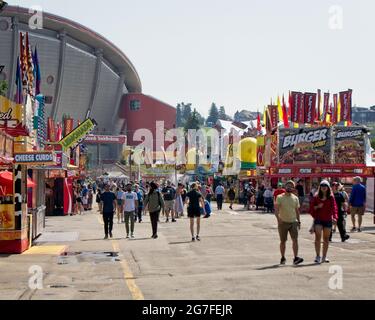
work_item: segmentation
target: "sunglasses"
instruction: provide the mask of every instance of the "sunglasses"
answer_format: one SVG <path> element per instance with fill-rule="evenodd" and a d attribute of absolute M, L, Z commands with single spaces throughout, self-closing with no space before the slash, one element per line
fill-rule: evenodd
<path fill-rule="evenodd" d="M 322 189 L 324 187 L 328 188 L 328 185 L 321 185 Z"/>

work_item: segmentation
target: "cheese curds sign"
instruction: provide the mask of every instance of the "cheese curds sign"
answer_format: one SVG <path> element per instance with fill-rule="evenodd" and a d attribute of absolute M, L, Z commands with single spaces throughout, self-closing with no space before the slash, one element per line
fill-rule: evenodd
<path fill-rule="evenodd" d="M 59 142 L 63 149 L 65 151 L 70 148 L 74 147 L 83 141 L 86 137 L 88 135 L 92 132 L 97 125 L 96 121 L 92 119 L 88 119 L 70 133 Z"/>

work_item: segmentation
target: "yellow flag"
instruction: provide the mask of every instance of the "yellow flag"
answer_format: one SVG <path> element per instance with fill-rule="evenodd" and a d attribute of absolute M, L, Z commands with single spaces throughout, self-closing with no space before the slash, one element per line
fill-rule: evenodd
<path fill-rule="evenodd" d="M 279 117 L 279 121 L 282 121 L 284 119 L 282 106 L 281 103 L 279 95 L 277 101 L 277 102 Z"/>
<path fill-rule="evenodd" d="M 340 123 L 341 121 L 341 108 L 340 97 L 338 97 L 338 101 L 337 114 L 337 123 Z"/>
<path fill-rule="evenodd" d="M 266 126 L 267 122 L 267 116 L 266 111 L 267 113 L 266 108 L 267 107 L 264 107 L 263 120 L 264 126 Z"/>

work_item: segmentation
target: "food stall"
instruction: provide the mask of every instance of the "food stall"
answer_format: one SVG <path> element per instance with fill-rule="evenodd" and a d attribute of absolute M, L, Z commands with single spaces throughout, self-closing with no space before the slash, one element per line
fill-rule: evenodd
<path fill-rule="evenodd" d="M 366 162 L 367 145 L 369 144 L 366 128 L 357 126 L 352 126 L 348 127 L 342 126 L 323 127 L 292 129 L 278 129 L 278 135 L 279 139 L 277 157 L 277 164 L 268 167 L 266 176 L 282 180 L 284 182 L 292 178 L 302 180 L 305 194 L 302 211 L 307 212 L 309 208 L 310 198 L 310 193 L 314 186 L 318 186 L 321 180 L 326 179 L 330 181 L 339 181 L 345 185 L 348 192 L 350 192 L 350 186 L 354 177 L 359 176 L 363 178 L 365 183 L 367 178 L 374 177 L 374 168 L 368 165 Z"/>

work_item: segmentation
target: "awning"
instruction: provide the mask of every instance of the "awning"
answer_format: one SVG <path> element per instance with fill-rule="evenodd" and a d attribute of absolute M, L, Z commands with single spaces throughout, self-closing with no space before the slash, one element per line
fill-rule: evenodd
<path fill-rule="evenodd" d="M 12 194 L 13 192 L 13 176 L 11 172 L 7 171 L 3 171 L 1 172 L 0 173 L 0 185 L 1 185 L 6 188 L 7 188 L 7 192 L 8 194 Z M 29 178 L 27 180 L 27 187 L 29 188 L 33 188 L 36 186 L 34 182 Z"/>

